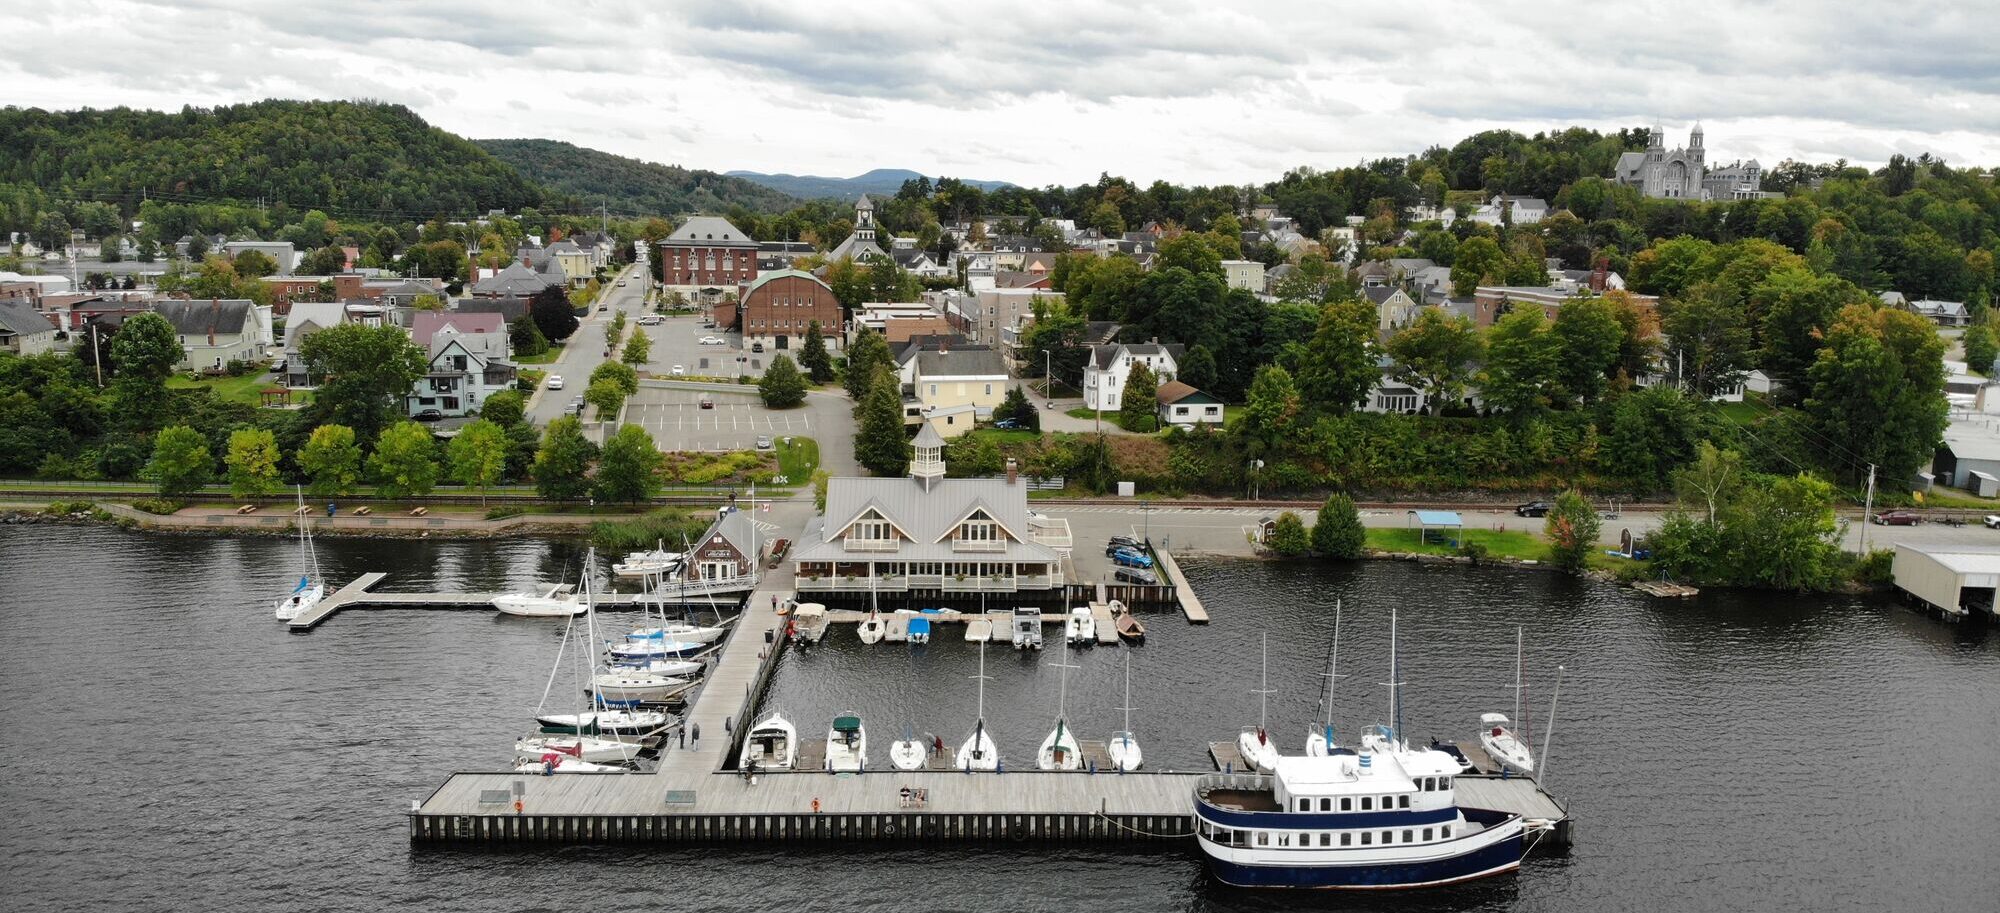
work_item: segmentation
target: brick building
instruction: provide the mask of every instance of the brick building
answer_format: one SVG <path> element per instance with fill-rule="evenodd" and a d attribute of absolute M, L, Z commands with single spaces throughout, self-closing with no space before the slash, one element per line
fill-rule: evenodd
<path fill-rule="evenodd" d="M 801 344 L 811 323 L 817 321 L 829 348 L 837 348 L 843 337 L 842 307 L 830 287 L 812 274 L 793 269 L 762 274 L 744 289 L 734 314 L 745 343 L 762 342 L 778 350 L 794 348 Z M 728 326 L 722 318 L 732 310 L 724 305 L 718 309 L 718 326 Z"/>
<path fill-rule="evenodd" d="M 754 281 L 758 274 L 759 243 L 722 218 L 696 215 L 660 243 L 662 284 L 666 289 L 694 294 L 709 290 L 718 295 Z"/>

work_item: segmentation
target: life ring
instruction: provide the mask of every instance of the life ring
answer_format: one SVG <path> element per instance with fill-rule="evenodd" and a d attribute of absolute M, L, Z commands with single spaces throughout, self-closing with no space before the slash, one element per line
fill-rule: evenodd
<path fill-rule="evenodd" d="M 1027 840 L 1027 829 L 1024 824 L 1016 823 L 1013 829 L 1013 839 L 1018 842 Z"/>
<path fill-rule="evenodd" d="M 894 834 L 896 829 L 894 823 L 884 823 L 882 827 L 883 834 Z"/>

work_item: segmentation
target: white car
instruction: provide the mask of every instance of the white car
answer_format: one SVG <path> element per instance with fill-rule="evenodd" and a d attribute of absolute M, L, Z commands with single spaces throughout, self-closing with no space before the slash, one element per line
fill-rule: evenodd
<path fill-rule="evenodd" d="M 1992 529 L 2000 529 L 2000 515 L 1986 515 L 1982 521 L 1985 527 Z"/>
<path fill-rule="evenodd" d="M 564 381 L 561 375 L 550 374 L 547 379 L 546 388 L 552 390 L 560 390 L 564 388 Z"/>
<path fill-rule="evenodd" d="M 725 345 L 725 340 L 719 337 L 712 336 L 704 336 L 699 341 L 701 345 Z"/>
<path fill-rule="evenodd" d="M 638 319 L 637 324 L 641 326 L 652 326 L 664 323 L 664 318 L 659 315 L 648 315 Z"/>
<path fill-rule="evenodd" d="M 683 365 L 676 364 L 671 367 L 671 375 L 676 376 L 682 376 L 686 373 Z"/>

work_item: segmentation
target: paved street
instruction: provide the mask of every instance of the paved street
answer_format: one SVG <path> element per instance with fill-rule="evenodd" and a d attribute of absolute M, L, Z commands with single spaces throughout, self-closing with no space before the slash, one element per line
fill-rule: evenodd
<path fill-rule="evenodd" d="M 601 312 L 593 309 L 569 340 L 557 361 L 551 364 L 526 366 L 564 377 L 565 386 L 563 390 L 549 391 L 545 386 L 532 396 L 526 416 L 533 424 L 544 426 L 557 417 L 569 412 L 573 398 L 581 396 L 587 384 L 590 373 L 602 364 L 606 330 L 613 311 L 621 310 L 627 313 L 628 321 L 643 315 L 644 267 L 634 266 L 617 275 L 605 289 L 598 303 L 609 305 L 611 309 Z M 628 281 L 622 289 L 615 284 L 620 277 Z"/>

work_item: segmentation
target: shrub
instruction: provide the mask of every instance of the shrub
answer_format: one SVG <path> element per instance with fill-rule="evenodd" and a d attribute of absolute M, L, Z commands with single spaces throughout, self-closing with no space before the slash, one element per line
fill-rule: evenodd
<path fill-rule="evenodd" d="M 1861 583 L 1873 586 L 1885 586 L 1893 583 L 1892 566 L 1895 552 L 1889 549 L 1877 549 L 1871 551 L 1857 560 L 1853 573 L 1853 579 Z"/>
<path fill-rule="evenodd" d="M 1279 556 L 1288 558 L 1304 556 L 1310 549 L 1310 540 L 1300 517 L 1291 511 L 1284 511 L 1278 518 L 1267 544 L 1269 548 Z"/>
<path fill-rule="evenodd" d="M 155 515 L 170 515 L 175 513 L 184 506 L 183 502 L 177 500 L 160 498 L 141 498 L 132 502 L 131 506 L 135 509 Z"/>

